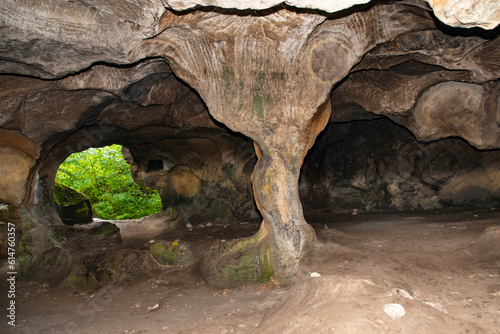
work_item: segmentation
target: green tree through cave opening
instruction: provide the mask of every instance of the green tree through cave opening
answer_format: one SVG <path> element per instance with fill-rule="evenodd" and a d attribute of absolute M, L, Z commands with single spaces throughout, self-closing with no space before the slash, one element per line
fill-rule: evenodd
<path fill-rule="evenodd" d="M 60 167 L 56 175 L 56 181 L 75 189 L 89 197 L 97 213 L 97 218 L 118 220 L 123 219 L 136 219 L 151 214 L 158 213 L 161 209 L 161 200 L 158 192 L 154 189 L 142 187 L 135 183 L 130 173 L 130 169 L 121 152 L 121 146 L 116 144 L 100 148 L 91 148 L 83 152 L 75 153 L 68 157 Z"/>

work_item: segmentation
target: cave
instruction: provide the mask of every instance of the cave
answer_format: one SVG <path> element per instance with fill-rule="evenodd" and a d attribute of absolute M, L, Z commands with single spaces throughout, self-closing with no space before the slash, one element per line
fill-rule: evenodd
<path fill-rule="evenodd" d="M 159 171 L 163 170 L 163 160 L 148 160 L 148 164 L 147 171 L 150 172 L 155 171 Z"/>
<path fill-rule="evenodd" d="M 494 333 L 500 326 L 500 119 L 500 4 L 494 0 L 314 1 L 221 1 L 217 0 L 8 1 L 0 5 L 0 197 L 2 292 L 7 291 L 7 321 L 0 323 L 1 331 L 157 333 L 364 332 Z M 57 169 L 73 153 L 112 144 L 123 145 L 122 153 L 138 186 L 156 189 L 161 197 L 161 212 L 138 219 L 64 218 L 54 192 Z"/>

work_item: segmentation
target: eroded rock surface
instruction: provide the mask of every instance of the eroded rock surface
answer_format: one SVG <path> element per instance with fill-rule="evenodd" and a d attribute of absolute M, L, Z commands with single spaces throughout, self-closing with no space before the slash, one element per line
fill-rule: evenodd
<path fill-rule="evenodd" d="M 301 199 L 308 205 L 318 208 L 328 208 L 336 212 L 352 212 L 353 209 L 362 212 L 385 211 L 422 211 L 439 210 L 453 207 L 489 209 L 500 206 L 500 150 L 486 151 L 478 151 L 461 139 L 456 138 L 429 143 L 418 142 L 409 131 L 385 118 L 346 123 L 331 123 L 320 137 L 308 156 L 302 170 L 300 188 Z"/>
<path fill-rule="evenodd" d="M 93 214 L 93 207 L 88 197 L 72 188 L 66 186 L 57 182 L 56 181 L 54 189 L 54 198 L 57 212 L 62 221 L 67 225 L 84 224 L 92 222 Z"/>
<path fill-rule="evenodd" d="M 207 279 L 221 286 L 237 278 L 228 274 L 223 280 L 216 272 L 234 268 L 250 273 L 266 266 L 278 281 L 287 282 L 296 272 L 299 258 L 315 250 L 316 236 L 304 218 L 299 195 L 299 174 L 306 154 L 328 122 L 368 119 L 383 114 L 412 131 L 421 140 L 431 141 L 449 137 L 462 137 L 477 149 L 500 149 L 500 77 L 498 21 L 499 5 L 493 1 L 428 1 L 409 1 L 351 7 L 359 2 L 288 2 L 282 7 L 273 2 L 198 2 L 212 7 L 188 9 L 196 3 L 187 1 L 133 0 L 124 1 L 66 2 L 55 0 L 42 3 L 6 1 L 0 7 L 0 71 L 1 75 L 0 128 L 1 177 L 0 200 L 20 206 L 26 236 L 33 247 L 27 247 L 24 266 L 35 265 L 50 253 L 66 267 L 64 249 L 51 250 L 55 242 L 47 237 L 50 230 L 61 223 L 55 211 L 52 192 L 56 170 L 69 154 L 91 147 L 117 143 L 129 148 L 131 168 L 136 180 L 161 190 L 164 209 L 174 207 L 190 218 L 202 211 L 218 216 L 252 214 L 249 174 L 255 203 L 263 218 L 261 229 L 253 238 L 215 246 L 207 258 Z M 454 173 L 452 182 L 447 167 L 434 167 L 429 160 L 429 169 L 421 175 L 439 183 L 440 190 L 430 189 L 429 199 L 421 208 L 433 208 L 434 197 L 469 190 L 462 175 Z M 497 180 L 497 159 L 484 158 L 487 177 Z M 442 152 L 436 158 L 451 167 L 462 155 Z M 404 176 L 386 191 L 396 197 L 404 191 Z M 448 24 L 489 29 L 453 29 L 437 21 L 434 14 Z M 221 7 L 261 9 L 265 11 L 225 9 Z M 497 195 L 496 180 L 488 191 Z M 249 140 L 253 141 L 257 163 L 254 158 Z M 405 205 L 389 202 L 396 209 Z M 328 188 L 329 195 L 338 190 Z"/>
<path fill-rule="evenodd" d="M 152 145 L 145 145 L 137 144 L 129 145 L 124 155 L 131 166 L 131 174 L 135 181 L 142 186 L 158 189 L 162 202 L 162 210 L 174 210 L 184 225 L 188 224 L 195 225 L 207 219 L 217 219 L 223 221 L 235 219 L 243 220 L 258 217 L 252 196 L 250 176 L 255 164 L 254 150 L 249 142 L 214 129 L 197 130 L 193 132 L 185 131 L 181 137 L 164 139 Z"/>
<path fill-rule="evenodd" d="M 245 165 L 253 159 L 253 149 L 246 139 L 231 136 L 211 119 L 202 101 L 192 90 L 173 76 L 169 66 L 161 59 L 152 59 L 130 66 L 119 68 L 97 65 L 88 71 L 59 80 L 49 81 L 26 77 L 4 76 L 6 82 L 2 102 L 2 120 L 4 126 L 2 140 L 4 151 L 13 153 L 5 154 L 2 182 L 2 200 L 17 205 L 22 204 L 23 236 L 36 243 L 36 247 L 25 248 L 21 264 L 25 267 L 42 265 L 45 254 L 61 259 L 61 266 L 50 269 L 55 272 L 59 269 L 67 271 L 67 264 L 62 258 L 70 259 L 63 251 L 46 253 L 58 242 L 46 237 L 49 231 L 61 224 L 53 196 L 54 180 L 58 167 L 70 154 L 90 148 L 116 143 L 130 147 L 136 160 L 151 158 L 174 157 L 180 164 L 172 183 L 179 187 L 175 190 L 188 200 L 197 193 L 179 177 L 181 170 L 200 181 L 199 197 L 205 202 L 190 202 L 183 206 L 175 206 L 170 196 L 176 193 L 164 191 L 164 208 L 173 210 L 177 218 L 194 221 L 195 215 L 209 217 L 208 212 L 225 219 L 234 219 L 234 215 L 255 214 L 250 192 L 249 177 L 251 165 L 245 171 Z M 148 184 L 165 190 L 171 184 Z M 223 161 L 227 166 L 227 171 L 219 168 Z M 234 164 L 234 174 L 230 161 L 232 157 Z M 237 198 L 241 201 L 231 201 Z"/>

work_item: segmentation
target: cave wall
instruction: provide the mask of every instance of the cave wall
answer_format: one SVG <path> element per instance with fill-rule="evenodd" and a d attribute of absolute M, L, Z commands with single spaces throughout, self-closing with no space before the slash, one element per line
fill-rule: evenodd
<path fill-rule="evenodd" d="M 58 80 L 43 80 L 25 77 L 3 76 L 2 105 L 2 134 L 0 142 L 4 159 L 0 162 L 3 166 L 0 193 L 3 201 L 19 206 L 23 205 L 37 212 L 36 216 L 48 225 L 58 225 L 60 221 L 54 211 L 52 192 L 55 175 L 60 164 L 71 154 L 92 147 L 97 147 L 116 143 L 129 147 L 134 161 L 156 157 L 168 159 L 169 163 L 177 161 L 173 166 L 180 171 L 181 167 L 188 168 L 199 183 L 211 190 L 204 190 L 199 194 L 209 194 L 212 201 L 217 199 L 217 192 L 225 193 L 226 217 L 237 212 L 241 215 L 253 206 L 253 201 L 244 199 L 250 193 L 249 176 L 250 165 L 244 168 L 254 156 L 253 146 L 241 136 L 234 136 L 210 117 L 204 104 L 197 94 L 173 75 L 168 65 L 162 59 L 152 59 L 122 68 L 97 65 L 84 72 Z M 168 198 L 178 196 L 167 191 L 166 181 L 146 182 L 143 177 L 137 178 L 139 165 L 132 163 L 132 173 L 140 183 L 158 189 L 163 196 L 164 209 L 175 205 Z M 239 200 L 237 205 L 228 200 L 233 196 Z M 223 163 L 226 167 L 220 170 Z"/>
<path fill-rule="evenodd" d="M 211 118 L 202 100 L 191 88 L 175 77 L 167 63 L 161 59 L 148 59 L 129 66 L 117 67 L 105 65 L 96 65 L 83 72 L 56 80 L 44 80 L 22 76 L 0 75 L 1 89 L 0 168 L 0 200 L 14 205 L 20 210 L 21 223 L 18 227 L 22 233 L 18 251 L 22 277 L 46 279 L 67 274 L 74 257 L 62 244 L 57 236 L 63 224 L 57 212 L 53 193 L 55 176 L 59 166 L 72 153 L 116 143 L 130 148 L 129 161 L 135 161 L 159 157 L 177 161 L 176 170 L 164 183 L 142 183 L 157 188 L 163 193 L 164 209 L 169 211 L 176 223 L 197 222 L 197 217 L 229 219 L 248 214 L 256 214 L 249 186 L 248 177 L 250 165 L 245 168 L 246 164 L 255 160 L 253 147 L 245 138 L 230 135 L 227 130 Z M 186 174 L 200 183 L 196 193 L 187 192 L 184 203 L 173 203 L 171 197 L 179 198 L 186 194 Z M 166 186 L 172 184 L 178 187 L 168 192 Z M 224 172 L 219 168 L 223 160 L 227 167 Z M 134 167 L 132 162 L 132 173 L 136 175 Z"/>
<path fill-rule="evenodd" d="M 244 8 L 264 9 L 275 6 L 275 2 L 235 2 L 234 7 L 244 10 L 238 15 L 204 9 L 179 15 L 169 9 L 184 10 L 195 5 L 184 1 L 132 1 L 121 10 L 117 4 L 70 3 L 60 7 L 56 0 L 32 6 L 32 11 L 25 11 L 27 5 L 8 1 L 0 9 L 0 17 L 4 23 L 0 68 L 2 74 L 1 130 L 6 131 L 0 142 L 4 155 L 2 172 L 10 177 L 2 177 L 0 194 L 3 201 L 19 205 L 37 188 L 29 184 L 44 179 L 46 172 L 39 172 L 47 156 L 54 157 L 53 148 L 61 152 L 61 142 L 80 131 L 84 134 L 77 145 L 69 145 L 62 156 L 90 146 L 119 141 L 128 144 L 138 142 L 130 137 L 131 130 L 140 137 L 141 127 L 163 125 L 183 129 L 215 126 L 197 94 L 184 98 L 183 86 L 163 59 L 174 65 L 176 73 L 198 90 L 217 118 L 253 138 L 263 147 L 266 133 L 278 132 L 283 137 L 298 135 L 290 132 L 297 122 L 305 122 L 304 111 L 308 108 L 315 112 L 318 101 L 310 109 L 307 101 L 320 100 L 318 86 L 325 91 L 347 74 L 335 87 L 331 96 L 332 112 L 331 121 L 356 119 L 356 109 L 387 116 L 409 128 L 420 140 L 434 140 L 450 136 L 461 136 L 480 149 L 497 148 L 500 142 L 498 97 L 500 93 L 498 52 L 500 43 L 497 30 L 465 29 L 452 30 L 435 19 L 453 25 L 494 29 L 499 6 L 486 0 L 475 4 L 474 12 L 453 2 L 411 1 L 400 6 L 371 4 L 333 15 L 322 12 L 296 10 L 290 6 L 317 8 L 327 12 L 335 12 L 355 4 L 337 2 L 306 4 L 300 1 L 288 2 L 288 6 L 275 7 L 259 15 Z M 291 65 L 304 58 L 304 66 L 300 65 L 296 73 L 312 71 L 313 79 L 307 88 L 302 87 L 308 80 L 296 80 L 293 68 L 285 66 L 280 54 L 268 58 L 279 60 L 275 66 L 263 59 L 269 55 L 257 53 L 265 36 L 278 46 L 264 49 L 280 50 L 279 45 L 305 45 Z M 248 104 L 252 117 L 242 114 L 244 122 L 234 122 L 235 110 Z M 213 74 L 195 62 L 223 61 L 222 69 L 215 65 Z M 248 59 L 263 71 L 244 69 L 240 74 L 235 70 Z M 290 113 L 296 117 L 285 130 L 275 131 Z M 256 117 L 271 116 L 271 110 L 278 115 L 276 122 L 266 119 L 262 122 Z M 290 92 L 298 92 L 291 103 L 283 102 Z M 195 34 L 194 45 L 202 45 L 201 49 L 187 48 Z M 292 106 L 291 111 L 277 111 L 284 103 Z M 230 28 L 220 33 L 214 21 Z M 235 37 L 243 32 L 248 36 L 246 43 Z M 216 101 L 221 92 L 232 101 Z M 290 29 L 297 32 L 296 36 L 279 34 Z M 148 133 L 147 142 L 162 140 Z M 240 85 L 250 78 L 248 88 Z M 31 26 L 22 25 L 26 21 L 34 22 Z M 235 68 L 225 66 L 234 61 Z"/>
<path fill-rule="evenodd" d="M 129 145 L 124 151 L 124 156 L 130 165 L 132 177 L 136 182 L 142 186 L 158 189 L 162 202 L 162 210 L 174 210 L 180 216 L 182 223 L 194 225 L 208 219 L 216 219 L 224 221 L 233 220 L 246 220 L 259 217 L 252 196 L 250 176 L 256 161 L 253 146 L 246 140 L 238 136 L 211 129 L 198 129 L 190 134 L 184 134 L 185 138 L 167 139 L 151 144 L 145 145 L 137 144 Z"/>
<path fill-rule="evenodd" d="M 211 284 L 223 286 L 239 278 L 220 275 L 232 268 L 253 275 L 255 263 L 241 262 L 246 258 L 256 258 L 272 267 L 275 280 L 288 283 L 298 269 L 298 259 L 314 252 L 317 242 L 313 228 L 304 219 L 299 193 L 299 176 L 304 157 L 328 122 L 343 122 L 383 115 L 408 128 L 420 141 L 434 141 L 450 137 L 461 137 L 478 150 L 500 149 L 500 71 L 499 2 L 492 0 L 401 1 L 386 2 L 358 0 L 348 1 L 233 1 L 226 10 L 226 1 L 159 0 L 23 1 L 7 0 L 0 5 L 0 153 L 1 181 L 0 200 L 21 206 L 28 268 L 54 252 L 66 259 L 64 252 L 50 237 L 50 230 L 62 223 L 55 212 L 52 191 L 56 169 L 70 153 L 115 142 L 129 148 L 131 167 L 137 181 L 160 188 L 165 208 L 172 205 L 180 212 L 199 207 L 217 216 L 217 198 L 224 203 L 236 199 L 230 206 L 232 214 L 243 215 L 250 211 L 248 174 L 252 166 L 251 186 L 255 203 L 263 219 L 260 231 L 251 239 L 215 246 L 205 262 L 206 277 Z M 446 203 L 433 197 L 449 195 L 452 204 L 467 200 L 466 194 L 497 196 L 496 158 L 480 158 L 476 151 L 409 143 L 406 139 L 387 146 L 381 145 L 361 160 L 345 149 L 363 146 L 355 135 L 344 147 L 323 145 L 327 154 L 304 168 L 303 186 L 308 192 L 302 198 L 316 197 L 318 178 L 328 202 L 338 203 L 338 186 L 353 205 L 364 205 L 366 210 L 381 208 L 432 208 Z M 463 165 L 479 178 L 492 178 L 493 186 L 482 183 L 475 188 L 453 167 L 435 167 L 434 155 L 447 166 L 460 166 L 468 155 L 482 161 L 481 165 Z M 393 170 L 392 163 L 377 160 L 383 151 L 392 154 L 399 145 L 415 146 L 396 162 L 411 165 L 410 172 Z M 351 171 L 341 163 L 342 159 L 365 173 L 356 179 L 358 195 L 352 193 Z M 335 163 L 333 148 L 347 155 Z M 336 169 L 344 170 L 347 181 L 338 181 Z M 394 199 L 412 187 L 406 200 Z M 249 139 L 233 136 L 230 131 L 241 133 Z M 161 161 L 163 171 L 151 167 Z M 339 132 L 355 130 L 352 124 Z M 461 27 L 454 30 L 441 22 Z M 314 169 L 324 164 L 324 171 Z"/>
<path fill-rule="evenodd" d="M 440 210 L 444 208 L 481 209 L 499 208 L 500 202 L 500 150 L 477 150 L 461 138 L 452 138 L 429 142 L 419 142 L 410 131 L 387 118 L 378 118 L 374 119 L 341 123 L 331 123 L 322 134 L 306 159 L 302 171 L 300 187 L 301 198 L 304 203 L 315 208 L 327 208 L 336 212 L 411 211 L 421 211 Z"/>

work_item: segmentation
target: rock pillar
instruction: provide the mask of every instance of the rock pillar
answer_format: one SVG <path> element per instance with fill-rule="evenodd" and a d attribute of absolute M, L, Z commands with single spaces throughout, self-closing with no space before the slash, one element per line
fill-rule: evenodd
<path fill-rule="evenodd" d="M 401 14 L 394 6 L 387 9 L 375 8 L 369 11 L 330 21 L 324 15 L 299 13 L 283 9 L 256 15 L 238 15 L 200 11 L 178 14 L 170 12 L 162 17 L 159 28 L 162 32 L 136 49 L 134 57 L 163 57 L 168 60 L 175 73 L 197 90 L 207 105 L 212 116 L 232 129 L 253 139 L 259 160 L 252 175 L 255 200 L 263 218 L 261 229 L 253 238 L 215 245 L 205 263 L 207 278 L 212 284 L 221 286 L 267 280 L 271 276 L 282 282 L 288 281 L 296 271 L 299 258 L 314 248 L 316 238 L 311 226 L 304 219 L 298 192 L 298 179 L 304 156 L 330 118 L 329 94 L 334 84 L 343 78 L 370 47 L 412 27 L 404 18 L 408 18 L 408 13 Z M 394 25 L 382 23 L 376 19 L 390 14 L 394 18 L 400 16 Z"/>

